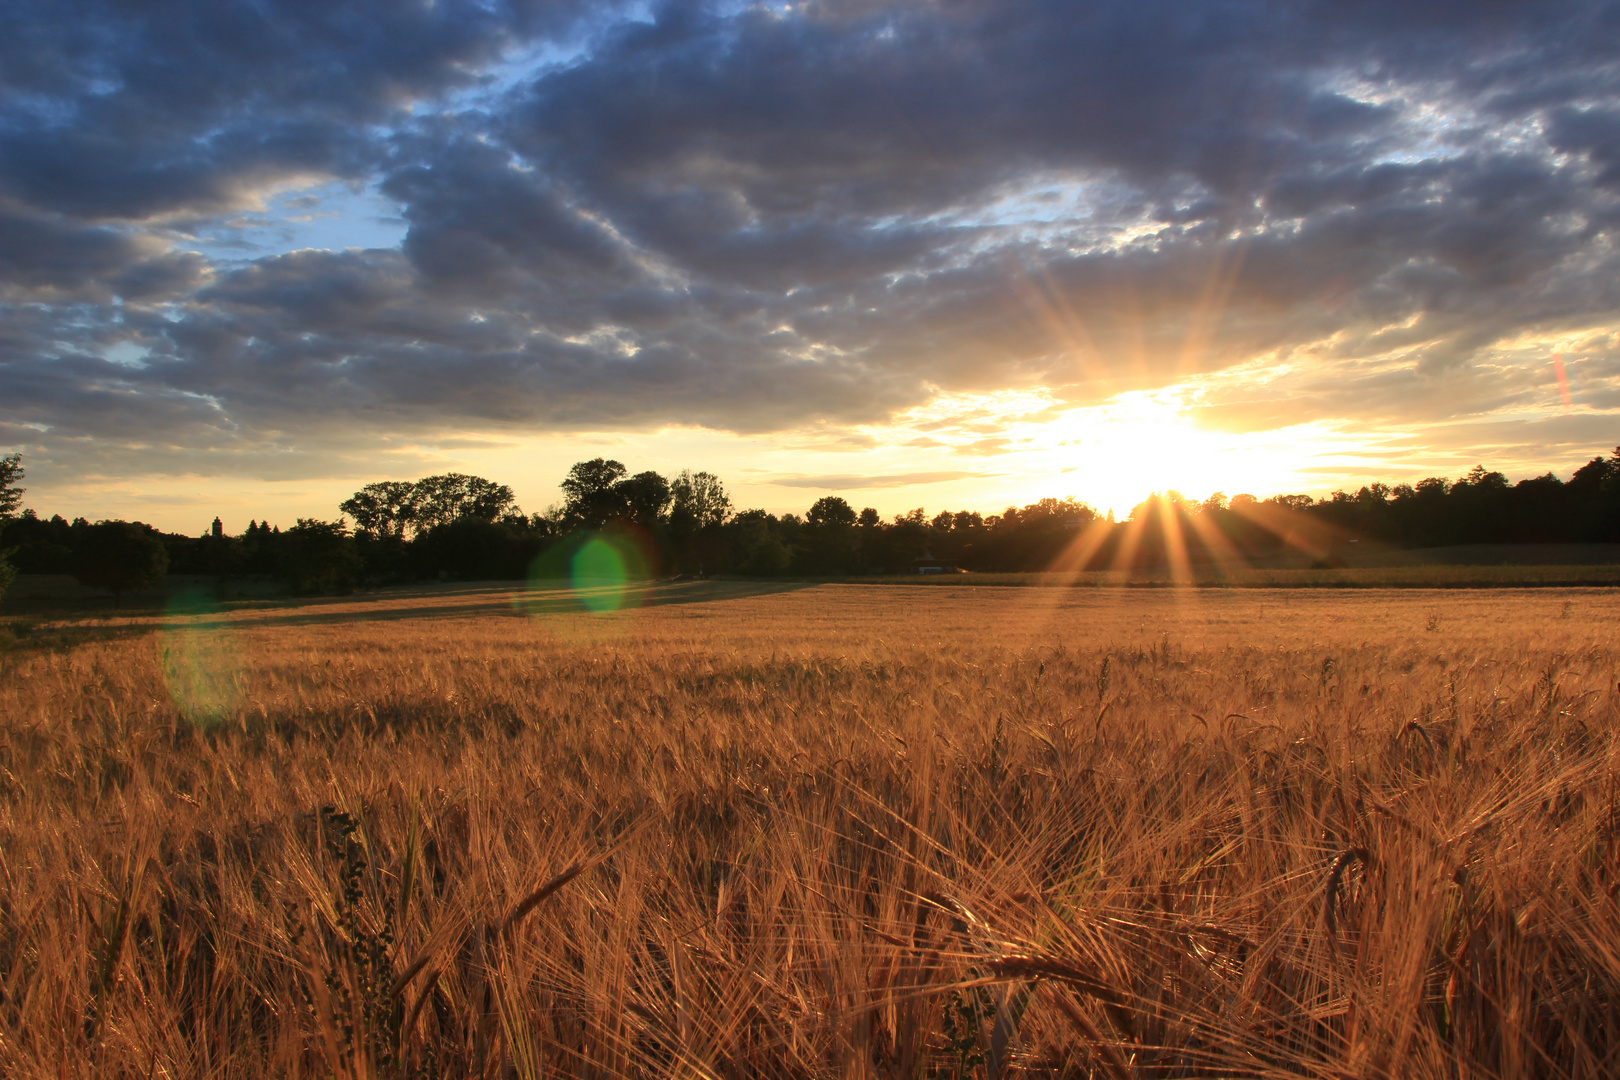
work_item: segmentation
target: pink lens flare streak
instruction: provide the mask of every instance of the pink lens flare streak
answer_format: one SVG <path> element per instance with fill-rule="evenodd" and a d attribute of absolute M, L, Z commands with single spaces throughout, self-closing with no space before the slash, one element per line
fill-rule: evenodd
<path fill-rule="evenodd" d="M 1561 353 L 1554 353 L 1552 360 L 1562 403 L 1565 407 L 1571 407 L 1572 401 L 1564 361 Z"/>

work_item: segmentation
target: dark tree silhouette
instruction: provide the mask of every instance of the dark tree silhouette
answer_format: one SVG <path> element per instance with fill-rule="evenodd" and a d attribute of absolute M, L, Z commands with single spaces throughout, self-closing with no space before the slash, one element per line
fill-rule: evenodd
<path fill-rule="evenodd" d="M 327 522 L 316 519 L 299 518 L 296 525 L 280 536 L 276 555 L 279 575 L 298 593 L 341 593 L 351 589 L 362 568 L 360 557 L 345 521 Z"/>
<path fill-rule="evenodd" d="M 714 528 L 724 524 L 731 514 L 732 504 L 719 477 L 707 472 L 683 470 L 671 484 L 672 503 L 670 511 L 672 522 L 683 518 L 695 530 Z"/>
<path fill-rule="evenodd" d="M 824 496 L 816 501 L 806 515 L 806 522 L 814 526 L 853 526 L 858 522 L 858 516 L 845 499 L 837 496 Z"/>
<path fill-rule="evenodd" d="M 0 541 L 4 540 L 5 527 L 14 516 L 25 489 L 16 485 L 25 476 L 19 454 L 0 457 Z M 0 546 L 0 597 L 4 596 L 15 577 L 16 570 L 9 560 L 9 550 Z"/>
<path fill-rule="evenodd" d="M 466 517 L 420 534 L 410 545 L 410 559 L 421 576 L 470 580 L 509 579 L 523 577 L 530 562 L 544 545 L 545 540 L 524 526 Z"/>
<path fill-rule="evenodd" d="M 731 515 L 731 502 L 719 477 L 707 472 L 683 470 L 671 484 L 672 499 L 668 516 L 668 528 L 672 559 L 676 566 L 684 570 L 704 572 L 725 565 L 730 557 L 725 527 Z"/>
<path fill-rule="evenodd" d="M 747 510 L 732 518 L 731 527 L 735 534 L 733 547 L 736 571 L 752 576 L 774 576 L 787 570 L 790 564 L 791 552 L 789 545 L 777 532 L 778 521 L 762 510 Z"/>
<path fill-rule="evenodd" d="M 420 532 L 464 518 L 493 522 L 516 512 L 515 498 L 510 488 L 480 477 L 453 473 L 422 478 L 414 484 L 412 525 Z"/>
<path fill-rule="evenodd" d="M 24 478 L 25 473 L 19 454 L 0 457 L 0 522 L 5 522 L 14 517 L 21 502 L 25 489 L 18 486 L 18 482 Z"/>
<path fill-rule="evenodd" d="M 598 529 L 615 518 L 627 516 L 627 507 L 619 484 L 626 476 L 627 468 L 616 460 L 598 458 L 574 464 L 560 485 L 565 497 L 563 516 L 572 524 Z"/>
<path fill-rule="evenodd" d="M 986 572 L 1157 566 L 1303 554 L 1324 565 L 1339 565 L 1373 550 L 1461 545 L 1554 544 L 1620 544 L 1620 454 L 1620 447 L 1577 468 L 1568 482 L 1551 473 L 1516 482 L 1479 465 L 1458 481 L 1437 477 L 1392 486 L 1376 482 L 1319 500 L 1305 495 L 1211 497 L 1193 502 L 1171 492 L 1151 498 L 1119 524 L 1073 499 L 1044 499 L 985 517 L 971 511 L 909 512 L 886 521 L 871 507 L 857 513 L 836 494 L 817 499 L 803 517 L 748 509 L 736 514 L 719 477 L 685 470 L 671 481 L 650 470 L 630 475 L 624 464 L 603 457 L 574 464 L 562 484 L 566 502 L 527 519 L 517 510 L 510 487 L 460 473 L 368 484 L 341 505 L 358 523 L 352 536 L 344 523 L 303 519 L 287 533 L 254 521 L 241 537 L 164 536 L 140 525 L 42 519 L 20 507 L 22 468 L 18 455 L 0 456 L 0 585 L 10 561 L 23 574 L 77 573 L 84 582 L 121 593 L 153 579 L 158 547 L 166 548 L 170 570 L 186 574 L 280 576 L 299 592 L 343 591 L 358 583 L 423 577 L 502 578 L 559 570 L 592 530 L 634 530 L 649 573 L 659 567 L 708 572 L 836 574 L 912 571 L 921 557 Z M 117 537 L 152 557 L 127 574 L 118 570 Z M 1613 553 L 1593 550 L 1589 557 L 1605 562 Z"/>
<path fill-rule="evenodd" d="M 193 560 L 196 571 L 212 577 L 221 583 L 242 571 L 247 556 L 242 540 L 231 536 L 209 536 L 193 542 Z M 175 560 L 171 554 L 171 567 Z"/>
<path fill-rule="evenodd" d="M 854 572 L 860 568 L 861 536 L 857 529 L 858 515 L 843 498 L 836 496 L 823 496 L 806 513 L 805 524 L 798 537 L 795 554 L 795 565 L 803 572 L 814 574 L 837 574 Z"/>
<path fill-rule="evenodd" d="M 72 574 L 83 585 L 113 592 L 115 608 L 125 593 L 148 587 L 162 578 L 168 567 L 168 554 L 159 534 L 144 524 L 119 521 L 105 521 L 75 529 Z"/>
<path fill-rule="evenodd" d="M 632 521 L 648 530 L 656 530 L 672 500 L 671 484 L 655 471 L 644 471 L 617 483 L 613 490 L 621 501 L 627 517 Z"/>
<path fill-rule="evenodd" d="M 1577 506 L 1578 527 L 1582 539 L 1601 542 L 1614 542 L 1620 539 L 1620 447 L 1608 458 L 1596 457 L 1576 471 L 1567 485 Z"/>
<path fill-rule="evenodd" d="M 413 526 L 416 520 L 419 484 L 405 481 L 384 481 L 366 485 L 338 508 L 354 519 L 356 529 L 372 536 L 403 538 L 407 528 Z"/>

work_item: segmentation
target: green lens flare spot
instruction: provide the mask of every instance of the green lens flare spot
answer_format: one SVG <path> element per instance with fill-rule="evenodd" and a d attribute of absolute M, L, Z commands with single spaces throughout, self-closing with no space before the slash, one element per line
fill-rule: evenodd
<path fill-rule="evenodd" d="M 168 603 L 166 625 L 160 635 L 159 657 L 161 670 L 171 700 L 182 716 L 199 727 L 211 727 L 224 721 L 238 704 L 239 694 L 237 675 L 240 665 L 230 633 L 207 618 L 218 612 L 218 605 L 205 592 L 180 593 Z"/>
<path fill-rule="evenodd" d="M 575 597 L 582 606 L 594 613 L 615 612 L 624 605 L 630 575 L 626 560 L 616 545 L 601 537 L 595 537 L 582 544 L 573 555 L 570 566 L 570 581 Z"/>

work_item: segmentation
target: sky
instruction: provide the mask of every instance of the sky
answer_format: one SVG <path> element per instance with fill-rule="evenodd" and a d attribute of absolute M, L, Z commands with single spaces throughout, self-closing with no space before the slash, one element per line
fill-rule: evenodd
<path fill-rule="evenodd" d="M 218 513 L 234 533 L 250 518 L 337 517 L 337 503 L 364 483 L 459 470 L 509 484 L 530 512 L 555 504 L 568 465 L 599 455 L 670 475 L 685 467 L 721 475 L 738 506 L 800 511 L 828 493 L 883 511 L 980 509 L 1067 495 L 1122 514 L 1151 491 L 1305 493 L 1465 472 L 1477 462 L 1518 477 L 1570 470 L 1620 442 L 1620 3 L 1492 0 L 828 0 L 797 3 L 614 3 L 585 0 L 145 0 L 8 0 L 0 14 L 0 452 L 22 453 L 30 506 L 45 515 L 130 518 L 196 534 Z"/>

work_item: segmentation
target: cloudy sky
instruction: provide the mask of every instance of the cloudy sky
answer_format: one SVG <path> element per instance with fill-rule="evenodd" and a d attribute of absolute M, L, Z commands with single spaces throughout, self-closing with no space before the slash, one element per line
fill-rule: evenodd
<path fill-rule="evenodd" d="M 600 455 L 667 472 L 687 467 L 720 473 L 741 504 L 798 510 L 829 491 L 882 510 L 987 509 L 1052 493 L 1124 510 L 1152 489 L 1321 492 L 1367 479 L 1460 474 L 1478 460 L 1517 476 L 1572 468 L 1620 440 L 1620 3 L 1503 0 L 952 0 L 617 4 L 562 0 L 8 0 L 0 14 L 0 449 L 22 452 L 39 512 L 134 517 L 193 533 L 219 512 L 235 532 L 251 517 L 336 516 L 336 502 L 365 481 L 458 470 L 510 483 L 528 510 L 544 508 L 570 462 Z"/>

